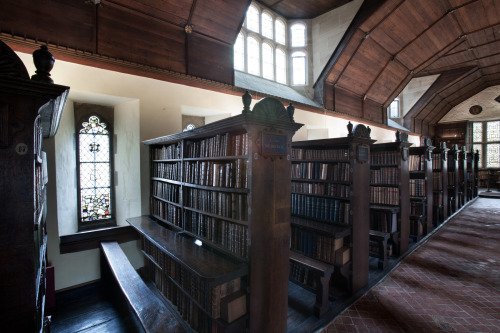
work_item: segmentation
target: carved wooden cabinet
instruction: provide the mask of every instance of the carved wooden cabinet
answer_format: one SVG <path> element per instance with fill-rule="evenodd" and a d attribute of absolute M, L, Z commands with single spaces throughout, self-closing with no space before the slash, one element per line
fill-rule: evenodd
<path fill-rule="evenodd" d="M 46 82 L 35 81 L 36 75 L 30 80 L 24 65 L 11 49 L 0 41 L 0 200 L 2 213 L 0 215 L 0 314 L 1 330 L 7 332 L 40 332 L 44 330 L 45 276 L 47 238 L 45 221 L 46 211 L 46 166 L 44 154 L 41 150 L 42 139 L 55 135 L 69 89 L 68 87 L 52 84 L 46 74 L 39 70 L 37 75 L 45 75 Z"/>

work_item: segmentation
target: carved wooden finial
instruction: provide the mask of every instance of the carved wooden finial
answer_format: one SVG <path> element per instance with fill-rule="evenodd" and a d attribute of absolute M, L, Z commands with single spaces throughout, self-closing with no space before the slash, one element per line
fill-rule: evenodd
<path fill-rule="evenodd" d="M 243 114 L 248 114 L 250 111 L 250 106 L 252 99 L 252 97 L 248 90 L 243 94 L 242 99 L 244 107 L 242 111 Z"/>
<path fill-rule="evenodd" d="M 30 78 L 34 81 L 38 81 L 48 83 L 53 83 L 53 81 L 50 77 L 50 71 L 52 70 L 55 60 L 53 56 L 48 50 L 47 46 L 43 45 L 38 50 L 33 51 L 33 58 L 34 64 L 36 68 L 36 73 Z"/>
<path fill-rule="evenodd" d="M 349 121 L 347 125 L 348 133 L 348 137 L 352 137 L 353 135 L 353 131 L 352 133 L 353 128 L 353 124 Z"/>
<path fill-rule="evenodd" d="M 446 142 L 442 141 L 441 143 L 440 141 L 440 148 L 442 149 L 446 149 Z"/>

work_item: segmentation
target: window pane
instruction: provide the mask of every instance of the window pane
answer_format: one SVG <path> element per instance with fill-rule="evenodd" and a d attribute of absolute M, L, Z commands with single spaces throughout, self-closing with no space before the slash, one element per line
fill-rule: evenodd
<path fill-rule="evenodd" d="M 478 151 L 479 155 L 479 157 L 478 164 L 479 168 L 483 168 L 482 161 L 482 145 L 480 144 L 473 144 L 473 150 L 474 152 Z"/>
<path fill-rule="evenodd" d="M 263 77 L 267 79 L 273 80 L 274 78 L 274 58 L 273 49 L 269 44 L 265 43 L 264 43 L 262 49 L 263 47 Z"/>
<path fill-rule="evenodd" d="M 473 142 L 482 142 L 483 130 L 483 123 L 479 122 L 474 122 L 473 125 Z"/>
<path fill-rule="evenodd" d="M 487 144 L 486 146 L 487 152 L 486 156 L 487 160 L 487 164 L 486 167 L 489 168 L 499 168 L 500 166 L 500 144 L 496 143 L 494 144 Z"/>
<path fill-rule="evenodd" d="M 489 142 L 496 141 L 500 141 L 500 121 L 492 121 L 487 123 L 487 141 Z"/>
<path fill-rule="evenodd" d="M 110 157 L 110 134 L 105 123 L 104 123 L 96 116 L 91 116 L 88 122 L 83 122 L 78 136 L 79 166 L 80 196 L 81 207 L 80 205 L 81 222 L 84 222 L 111 218 L 110 205 L 111 182 Z"/>
<path fill-rule="evenodd" d="M 394 99 L 396 100 L 392 101 L 389 107 L 390 111 L 390 118 L 399 118 L 400 116 L 400 108 L 399 99 Z"/>
<path fill-rule="evenodd" d="M 303 85 L 305 84 L 306 64 L 306 60 L 305 53 L 301 52 L 296 52 L 292 54 L 292 62 L 293 80 L 293 84 L 296 85 Z"/>
<path fill-rule="evenodd" d="M 93 220 L 106 219 L 111 218 L 110 203 L 110 188 L 104 188 L 102 189 L 91 189 L 81 190 L 81 212 L 82 222 L 95 221 Z"/>
<path fill-rule="evenodd" d="M 238 70 L 244 71 L 244 56 L 245 58 L 244 49 L 244 38 L 242 34 L 240 33 L 237 38 L 236 42 L 234 46 L 234 68 Z"/>
<path fill-rule="evenodd" d="M 302 24 L 294 24 L 291 28 L 291 35 L 292 40 L 291 41 L 292 47 L 304 47 L 305 45 L 305 26 Z"/>
<path fill-rule="evenodd" d="M 262 35 L 268 38 L 273 39 L 273 20 L 271 16 L 267 13 L 263 13 L 262 16 Z"/>
<path fill-rule="evenodd" d="M 260 55 L 259 44 L 258 40 L 253 37 L 248 37 L 247 42 L 248 51 L 247 49 L 248 61 L 248 73 L 256 75 L 260 75 Z"/>
<path fill-rule="evenodd" d="M 258 9 L 254 6 L 250 6 L 247 12 L 246 18 L 247 22 L 247 28 L 252 31 L 259 32 L 259 14 Z"/>
<path fill-rule="evenodd" d="M 286 29 L 285 28 L 285 24 L 280 20 L 276 20 L 275 22 L 275 26 L 276 42 L 281 43 L 279 44 L 285 45 L 286 41 L 286 37 L 285 33 Z"/>
<path fill-rule="evenodd" d="M 276 81 L 283 84 L 286 84 L 286 55 L 284 51 L 280 49 L 276 49 Z"/>

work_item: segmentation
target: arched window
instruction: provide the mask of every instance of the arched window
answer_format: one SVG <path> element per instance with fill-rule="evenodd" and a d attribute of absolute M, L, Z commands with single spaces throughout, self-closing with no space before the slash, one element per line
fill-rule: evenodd
<path fill-rule="evenodd" d="M 287 78 L 286 67 L 286 54 L 282 49 L 278 48 L 276 50 L 276 81 L 280 83 L 285 84 L 287 83 L 286 76 Z"/>
<path fill-rule="evenodd" d="M 85 230 L 105 226 L 116 225 L 113 209 L 112 158 L 112 132 L 108 123 L 96 115 L 92 115 L 84 119 L 79 122 L 79 129 L 77 137 L 77 157 L 78 165 L 77 169 L 78 177 L 79 230 Z"/>
<path fill-rule="evenodd" d="M 306 83 L 306 56 L 305 52 L 297 51 L 299 52 L 294 52 L 292 55 L 292 84 L 295 85 L 305 85 Z"/>
<path fill-rule="evenodd" d="M 390 118 L 400 118 L 400 100 L 399 98 L 395 98 L 391 103 L 389 106 L 389 114 Z"/>
<path fill-rule="evenodd" d="M 263 73 L 263 77 L 267 79 L 273 80 L 274 78 L 274 55 L 273 48 L 270 44 L 266 43 L 262 43 L 262 51 Z"/>
<path fill-rule="evenodd" d="M 291 26 L 291 46 L 294 47 L 305 47 L 306 43 L 306 28 L 304 24 L 300 23 L 296 23 Z"/>
<path fill-rule="evenodd" d="M 246 20 L 246 24 L 248 29 L 258 33 L 260 24 L 259 17 L 259 12 L 257 8 L 255 6 L 251 5 L 247 11 Z"/>
<path fill-rule="evenodd" d="M 234 68 L 238 70 L 244 71 L 245 67 L 245 63 L 244 65 L 245 60 L 244 43 L 244 37 L 242 33 L 239 33 L 234 46 Z"/>
<path fill-rule="evenodd" d="M 273 19 L 271 15 L 269 13 L 265 12 L 262 15 L 262 35 L 268 38 L 273 39 Z"/>
<path fill-rule="evenodd" d="M 281 44 L 284 45 L 286 44 L 286 31 L 285 24 L 282 20 L 278 19 L 275 22 L 275 33 L 276 35 L 275 40 L 276 42 Z"/>
<path fill-rule="evenodd" d="M 247 37 L 247 63 L 248 73 L 256 75 L 260 75 L 260 51 L 259 42 L 255 37 L 251 36 Z"/>

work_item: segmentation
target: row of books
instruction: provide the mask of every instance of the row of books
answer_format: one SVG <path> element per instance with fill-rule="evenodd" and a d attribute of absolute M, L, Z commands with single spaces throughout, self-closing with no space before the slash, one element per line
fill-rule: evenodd
<path fill-rule="evenodd" d="M 443 165 L 443 157 L 441 153 L 435 153 L 437 154 L 432 154 L 432 169 L 435 170 L 441 170 Z"/>
<path fill-rule="evenodd" d="M 322 220 L 335 223 L 350 224 L 350 203 L 341 200 L 326 198 L 309 196 L 300 194 L 292 193 L 291 198 L 291 213 L 295 215 Z"/>
<path fill-rule="evenodd" d="M 293 163 L 291 169 L 291 175 L 292 179 L 320 180 L 331 181 L 337 181 L 348 182 L 350 178 L 349 177 L 349 163 L 335 163 L 333 164 L 329 163 L 307 162 L 302 163 Z"/>
<path fill-rule="evenodd" d="M 292 160 L 312 160 L 335 161 L 349 161 L 349 149 L 313 149 L 291 148 L 291 154 Z"/>
<path fill-rule="evenodd" d="M 433 195 L 433 205 L 436 206 L 443 206 L 443 193 L 441 192 L 434 192 Z"/>
<path fill-rule="evenodd" d="M 248 139 L 248 133 L 236 134 L 225 133 L 221 135 L 217 134 L 216 136 L 197 141 L 189 141 L 186 145 L 186 157 L 189 158 L 217 157 L 226 156 L 237 156 L 248 155 L 248 148 L 249 144 Z"/>
<path fill-rule="evenodd" d="M 151 150 L 151 158 L 154 160 L 180 159 L 181 157 L 182 150 L 181 143 L 179 142 L 166 146 L 164 145 L 160 147 L 154 146 Z"/>
<path fill-rule="evenodd" d="M 426 195 L 426 180 L 424 179 L 410 179 L 409 182 L 409 190 L 410 196 L 417 197 L 425 197 Z"/>
<path fill-rule="evenodd" d="M 394 187 L 384 187 L 370 186 L 370 204 L 395 205 L 400 205 L 399 194 L 399 188 Z"/>
<path fill-rule="evenodd" d="M 182 166 L 181 162 L 178 162 L 174 163 L 152 163 L 152 176 L 155 177 L 172 180 L 179 181 L 181 180 L 181 171 Z"/>
<path fill-rule="evenodd" d="M 245 194 L 222 192 L 191 188 L 187 188 L 187 196 L 186 194 L 187 201 L 185 205 L 191 208 L 213 214 L 216 214 L 222 217 L 246 221 L 248 218 L 247 195 Z"/>
<path fill-rule="evenodd" d="M 448 179 L 448 183 L 449 185 L 453 185 L 454 187 L 455 183 L 455 172 L 451 171 L 449 171 L 447 175 Z"/>
<path fill-rule="evenodd" d="M 248 254 L 248 226 L 233 223 L 196 212 L 186 211 L 186 223 L 185 230 L 186 230 L 204 239 L 214 243 L 243 258 L 247 258 Z"/>
<path fill-rule="evenodd" d="M 152 194 L 163 199 L 176 203 L 182 203 L 181 197 L 180 186 L 178 185 L 163 182 L 159 181 L 152 181 Z"/>
<path fill-rule="evenodd" d="M 443 181 L 441 172 L 436 172 L 435 174 L 434 172 L 432 176 L 433 180 L 433 190 L 438 191 L 444 190 L 443 189 Z"/>
<path fill-rule="evenodd" d="M 182 211 L 180 207 L 165 202 L 152 197 L 151 200 L 151 213 L 156 216 L 162 219 L 167 221 L 172 224 L 182 228 Z"/>
<path fill-rule="evenodd" d="M 374 170 L 370 170 L 370 184 L 375 184 L 394 185 L 398 185 L 400 177 L 399 176 L 399 169 L 397 168 L 379 168 L 381 169 Z"/>
<path fill-rule="evenodd" d="M 380 151 L 378 152 L 371 152 L 370 157 L 371 165 L 395 165 L 399 164 L 399 162 L 401 154 L 399 151 Z"/>
<path fill-rule="evenodd" d="M 196 161 L 185 162 L 184 169 L 185 176 L 184 177 L 185 181 L 193 184 L 218 187 L 239 188 L 248 188 L 248 176 L 247 172 L 248 166 L 248 161 L 241 159 L 226 162 Z"/>
<path fill-rule="evenodd" d="M 165 253 L 142 235 L 143 251 L 154 261 L 155 265 L 160 268 L 160 279 L 156 278 L 158 289 L 164 291 L 166 286 L 164 282 L 175 281 L 180 288 L 186 293 L 190 295 L 212 318 L 217 319 L 221 317 L 221 300 L 225 297 L 241 290 L 241 277 L 213 286 L 211 285 L 210 281 L 205 280 L 195 273 L 188 269 Z M 167 297 L 175 302 L 171 294 L 167 291 Z"/>
<path fill-rule="evenodd" d="M 344 238 L 337 238 L 337 239 L 330 235 L 325 235 L 312 230 L 299 228 L 295 226 L 292 226 L 291 233 L 291 249 L 302 253 L 312 258 L 334 264 L 336 263 L 335 256 L 336 251 L 342 249 L 344 245 Z"/>
<path fill-rule="evenodd" d="M 350 195 L 350 187 L 349 185 L 333 183 L 318 183 L 300 182 L 296 182 L 292 181 L 291 186 L 291 193 L 298 193 L 314 195 L 321 195 L 328 196 L 334 198 L 338 198 L 349 199 Z"/>
<path fill-rule="evenodd" d="M 292 261 L 289 273 L 289 279 L 296 282 L 300 284 L 309 285 L 313 285 L 314 283 L 314 276 L 311 274 L 309 274 L 309 269 L 303 266 L 293 262 Z"/>
<path fill-rule="evenodd" d="M 423 155 L 410 155 L 408 160 L 409 162 L 409 171 L 425 171 L 425 156 Z"/>

